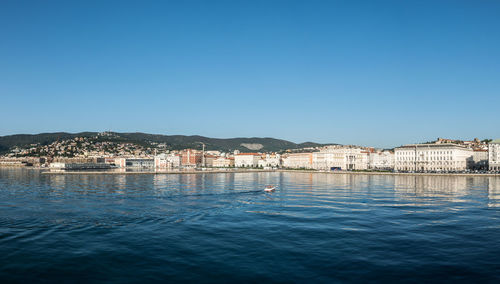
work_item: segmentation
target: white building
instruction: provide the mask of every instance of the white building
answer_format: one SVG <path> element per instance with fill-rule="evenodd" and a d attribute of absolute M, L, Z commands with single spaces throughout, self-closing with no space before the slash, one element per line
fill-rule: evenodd
<path fill-rule="evenodd" d="M 154 158 L 126 158 L 125 163 L 125 167 L 130 168 L 143 168 L 141 169 L 148 168 L 154 168 L 155 163 Z"/>
<path fill-rule="evenodd" d="M 255 153 L 240 153 L 236 155 L 235 154 L 234 159 L 235 167 L 256 167 L 258 166 L 258 162 L 261 158 L 261 154 Z"/>
<path fill-rule="evenodd" d="M 473 150 L 464 146 L 456 144 L 413 144 L 395 148 L 395 170 L 400 171 L 461 171 L 465 170 L 473 164 Z"/>
<path fill-rule="evenodd" d="M 374 152 L 370 152 L 369 155 L 369 163 L 368 167 L 371 169 L 394 169 L 394 161 L 395 157 L 394 152 L 390 151 L 376 151 Z"/>
<path fill-rule="evenodd" d="M 233 167 L 235 163 L 234 162 L 234 158 L 218 157 L 213 162 L 213 167 Z"/>
<path fill-rule="evenodd" d="M 488 144 L 488 156 L 489 170 L 492 171 L 500 171 L 500 139 L 495 139 L 497 140 L 494 140 Z"/>
<path fill-rule="evenodd" d="M 281 166 L 281 156 L 278 154 L 266 154 L 265 158 L 262 159 L 258 161 L 258 166 L 264 168 L 276 168 Z"/>
<path fill-rule="evenodd" d="M 368 152 L 360 148 L 345 147 L 337 146 L 327 146 L 320 150 L 320 152 L 316 152 L 312 153 L 312 168 L 322 170 L 329 170 L 333 168 L 344 170 L 363 170 L 368 168 Z"/>
<path fill-rule="evenodd" d="M 156 155 L 154 158 L 154 167 L 157 169 L 168 169 L 179 168 L 181 164 L 181 157 L 178 155 L 172 154 L 166 155 L 168 154 L 159 154 L 161 155 Z"/>
<path fill-rule="evenodd" d="M 117 167 L 121 168 L 125 168 L 126 166 L 126 158 L 114 158 L 113 160 L 113 164 Z"/>
<path fill-rule="evenodd" d="M 298 169 L 302 168 L 307 169 L 311 169 L 312 167 L 312 161 L 313 153 L 291 153 L 286 156 L 283 160 L 283 166 L 287 168 L 293 168 Z"/>
<path fill-rule="evenodd" d="M 488 170 L 488 154 L 489 156 L 488 150 L 480 149 L 474 149 L 473 154 L 473 163 L 472 168 L 475 170 Z"/>
<path fill-rule="evenodd" d="M 312 167 L 313 169 L 324 170 L 328 170 L 332 168 L 340 168 L 344 167 L 344 164 L 345 158 L 343 153 L 330 151 L 329 152 L 325 151 L 322 151 L 318 152 L 313 152 L 312 155 Z"/>
<path fill-rule="evenodd" d="M 53 162 L 49 164 L 49 168 L 52 170 L 60 170 L 64 169 L 66 165 L 65 163 L 57 162 Z"/>

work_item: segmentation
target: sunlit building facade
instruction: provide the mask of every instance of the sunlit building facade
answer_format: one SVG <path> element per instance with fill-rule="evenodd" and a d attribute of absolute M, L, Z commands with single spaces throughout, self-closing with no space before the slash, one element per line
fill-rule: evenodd
<path fill-rule="evenodd" d="M 500 139 L 495 139 L 497 140 L 494 140 L 488 144 L 488 156 L 489 170 L 492 171 L 500 171 Z"/>
<path fill-rule="evenodd" d="M 400 171 L 463 171 L 469 168 L 473 165 L 473 150 L 465 146 L 454 144 L 413 144 L 395 148 L 395 170 Z"/>

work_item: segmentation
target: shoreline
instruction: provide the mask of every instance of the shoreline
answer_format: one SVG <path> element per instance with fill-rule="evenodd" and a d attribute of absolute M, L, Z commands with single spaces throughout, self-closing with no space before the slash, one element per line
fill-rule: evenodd
<path fill-rule="evenodd" d="M 300 173 L 330 174 L 337 175 L 375 175 L 398 176 L 454 176 L 477 177 L 500 177 L 500 173 L 485 173 L 481 174 L 477 173 L 404 173 L 382 172 L 365 172 L 343 171 L 326 171 L 304 170 L 289 170 L 285 169 L 273 170 L 260 170 L 257 169 L 253 170 L 232 170 L 228 171 L 224 170 L 202 171 L 128 171 L 130 172 L 122 171 L 70 171 L 66 172 L 60 171 L 52 171 L 46 170 L 42 171 L 42 174 L 51 175 L 160 175 L 183 174 L 205 174 L 236 173 L 254 173 L 277 172 Z"/>
<path fill-rule="evenodd" d="M 282 172 L 291 172 L 312 173 L 316 173 L 331 174 L 340 175 L 344 174 L 355 175 L 377 175 L 410 176 L 458 176 L 481 177 L 500 177 L 500 173 L 486 173 L 482 174 L 476 173 L 405 173 L 383 172 L 364 172 L 358 171 L 360 172 L 354 171 L 333 171 L 329 172 L 321 171 L 297 170 L 276 170 Z"/>
<path fill-rule="evenodd" d="M 93 175 L 142 175 L 140 174 L 147 175 L 156 175 L 185 174 L 207 174 L 230 173 L 254 173 L 271 172 L 275 172 L 275 170 L 241 170 L 225 171 L 221 170 L 207 171 L 128 171 L 130 172 L 122 171 L 62 171 L 52 171 L 46 170 L 42 172 L 42 174 L 53 175 L 84 175 L 88 174 Z"/>

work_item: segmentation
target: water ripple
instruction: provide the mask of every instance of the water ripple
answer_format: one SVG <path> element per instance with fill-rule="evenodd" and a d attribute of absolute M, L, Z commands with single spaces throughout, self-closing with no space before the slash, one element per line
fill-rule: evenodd
<path fill-rule="evenodd" d="M 395 281 L 424 282 L 435 281 L 498 282 L 500 243 L 500 178 L 378 176 L 317 174 L 299 173 L 260 173 L 173 175 L 61 175 L 53 176 L 43 175 L 37 170 L 0 168 L 0 281 L 5 282 L 228 282 L 391 282 Z M 267 194 L 261 190 L 267 184 L 278 184 L 278 190 Z"/>

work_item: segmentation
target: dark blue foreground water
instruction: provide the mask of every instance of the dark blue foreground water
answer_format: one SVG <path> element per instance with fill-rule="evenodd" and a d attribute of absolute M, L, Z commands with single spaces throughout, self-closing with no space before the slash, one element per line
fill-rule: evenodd
<path fill-rule="evenodd" d="M 259 173 L 176 175 L 42 175 L 37 170 L 15 169 L 0 169 L 0 282 L 187 282 L 416 282 L 500 282 L 500 178 L 380 176 L 289 173 Z M 280 188 L 274 193 L 258 192 L 267 184 L 276 184 Z"/>

